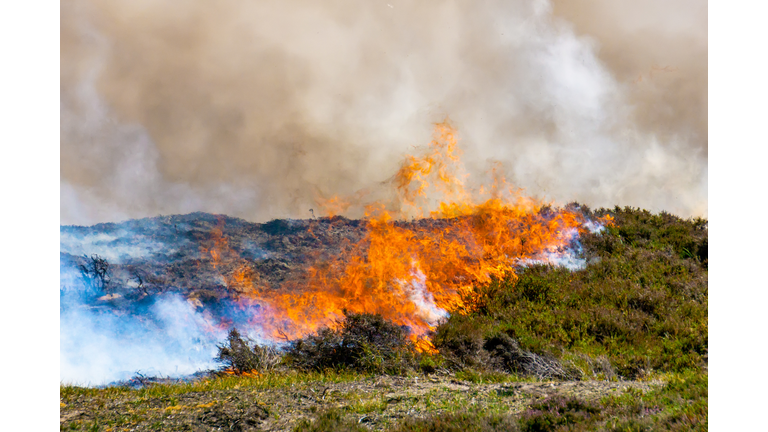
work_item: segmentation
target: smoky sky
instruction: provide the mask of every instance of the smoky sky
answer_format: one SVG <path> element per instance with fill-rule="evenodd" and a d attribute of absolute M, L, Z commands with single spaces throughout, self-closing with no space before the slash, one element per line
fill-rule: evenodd
<path fill-rule="evenodd" d="M 441 1 L 199 1 L 141 0 L 106 2 L 66 0 L 61 2 L 61 224 L 84 224 L 199 211 L 229 214 L 258 222 L 284 217 L 307 218 L 317 199 L 377 188 L 396 171 L 403 156 L 430 141 L 433 124 L 448 118 L 457 128 L 469 173 L 478 178 L 496 161 L 510 182 L 535 197 L 561 204 L 574 201 L 594 206 L 628 205 L 685 216 L 707 216 L 707 4 L 699 1 L 499 1 L 477 2 Z"/>

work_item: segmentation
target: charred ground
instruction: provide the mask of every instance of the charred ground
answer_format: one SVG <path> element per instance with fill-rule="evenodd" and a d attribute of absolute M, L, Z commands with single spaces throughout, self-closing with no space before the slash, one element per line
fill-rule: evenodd
<path fill-rule="evenodd" d="M 77 242 L 68 243 L 61 253 L 62 265 L 78 268 L 88 264 L 93 255 L 108 260 L 110 269 L 109 282 L 103 289 L 108 294 L 116 294 L 129 301 L 137 300 L 145 296 L 165 292 L 176 292 L 203 302 L 239 295 L 242 287 L 227 286 L 222 276 L 232 272 L 235 266 L 244 263 L 256 278 L 276 287 L 289 278 L 295 278 L 314 261 L 339 254 L 345 245 L 356 243 L 364 237 L 366 228 L 363 222 L 340 217 L 305 220 L 275 220 L 261 224 L 221 215 L 194 213 L 187 215 L 155 217 L 118 223 L 100 224 L 88 227 L 66 226 L 61 228 L 62 238 L 91 239 L 97 244 L 78 248 Z M 217 262 L 208 252 L 218 240 L 226 242 L 224 249 L 230 256 Z M 106 253 L 84 255 L 77 250 L 102 250 Z"/>

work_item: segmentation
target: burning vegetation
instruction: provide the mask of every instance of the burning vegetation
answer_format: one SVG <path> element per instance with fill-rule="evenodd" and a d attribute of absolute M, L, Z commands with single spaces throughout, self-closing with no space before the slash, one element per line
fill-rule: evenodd
<path fill-rule="evenodd" d="M 591 209 L 574 203 L 560 209 L 534 201 L 507 187 L 498 174 L 491 188 L 469 188 L 459 169 L 454 130 L 441 123 L 426 154 L 409 157 L 390 182 L 397 194 L 392 202 L 361 203 L 338 197 L 331 200 L 337 210 L 366 205 L 368 218 L 354 221 L 338 215 L 302 220 L 277 220 L 262 224 L 201 213 L 83 227 L 62 227 L 62 373 L 75 363 L 87 366 L 88 378 L 131 384 L 102 390 L 62 386 L 62 425 L 73 428 L 100 425 L 163 425 L 169 429 L 198 425 L 233 429 L 308 430 L 442 430 L 450 423 L 468 430 L 541 430 L 549 426 L 574 429 L 706 430 L 708 334 L 707 301 L 708 244 L 706 219 L 683 219 L 631 208 Z M 217 368 L 196 382 L 171 387 L 160 376 Z M 187 365 L 187 368 L 145 370 L 146 365 Z M 123 415 L 125 404 L 142 408 L 139 414 Z M 610 393 L 621 388 L 643 389 L 623 394 Z M 548 383 L 514 383 L 524 379 Z M 462 408 L 479 404 L 479 412 Z"/>
<path fill-rule="evenodd" d="M 144 374 L 189 373 L 218 365 L 227 374 L 254 376 L 276 370 L 322 371 L 329 368 L 374 373 L 398 373 L 470 370 L 562 379 L 594 377 L 637 377 L 655 370 L 680 370 L 701 365 L 706 359 L 706 295 L 707 229 L 705 219 L 683 221 L 668 214 L 655 215 L 631 209 L 591 210 L 575 203 L 559 209 L 530 199 L 508 185 L 498 171 L 491 170 L 491 186 L 472 186 L 461 168 L 456 132 L 448 123 L 439 123 L 429 146 L 420 154 L 407 157 L 389 182 L 393 199 L 370 203 L 338 196 L 325 201 L 323 208 L 344 211 L 356 206 L 366 207 L 366 219 L 352 220 L 336 215 L 304 220 L 277 220 L 262 224 L 205 214 L 165 217 L 115 224 L 62 228 L 62 329 L 76 325 L 94 327 L 84 343 L 62 332 L 62 347 L 81 347 L 98 340 L 115 340 L 119 348 L 94 347 L 101 352 L 146 352 L 132 364 L 130 355 L 98 357 L 106 363 L 86 371 L 102 370 L 107 380 L 128 379 L 149 359 L 156 364 L 187 362 L 188 370 L 143 370 Z M 620 344 L 630 351 L 613 352 Z"/>
<path fill-rule="evenodd" d="M 611 216 L 588 221 L 577 207 L 555 209 L 526 197 L 510 187 L 496 171 L 492 171 L 493 183 L 474 190 L 467 186 L 460 161 L 456 131 L 447 121 L 436 125 L 433 140 L 421 155 L 407 156 L 398 171 L 388 182 L 395 190 L 396 198 L 389 202 L 366 203 L 365 234 L 359 241 L 342 244 L 340 253 L 331 258 L 317 260 L 295 278 L 291 278 L 276 286 L 260 278 L 232 250 L 219 227 L 213 231 L 209 246 L 200 250 L 209 257 L 214 268 L 240 261 L 225 277 L 227 286 L 237 290 L 239 307 L 261 310 L 248 325 L 262 332 L 262 337 L 274 341 L 291 340 L 315 333 L 324 327 L 333 326 L 347 312 L 377 314 L 397 325 L 408 329 L 408 336 L 418 351 L 435 352 L 429 336 L 439 321 L 454 313 L 465 314 L 477 308 L 476 288 L 505 277 L 515 278 L 516 268 L 531 261 L 551 262 L 552 258 L 566 254 L 577 244 L 579 234 L 611 223 Z M 322 207 L 329 211 L 346 209 L 353 205 L 363 205 L 344 198 L 335 197 L 324 201 Z M 310 221 L 309 234 L 314 235 L 314 221 Z"/>

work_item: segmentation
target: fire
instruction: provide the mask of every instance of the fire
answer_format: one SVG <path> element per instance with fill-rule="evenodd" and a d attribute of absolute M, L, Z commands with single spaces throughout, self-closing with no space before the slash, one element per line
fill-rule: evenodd
<path fill-rule="evenodd" d="M 253 369 L 249 371 L 238 371 L 232 368 L 228 368 L 222 371 L 222 372 L 227 375 L 244 377 L 255 378 L 259 377 L 261 374 L 257 370 Z"/>
<path fill-rule="evenodd" d="M 372 203 L 366 207 L 367 236 L 336 259 L 315 263 L 301 281 L 289 282 L 279 289 L 272 289 L 248 278 L 246 270 L 236 270 L 227 281 L 233 285 L 247 288 L 240 300 L 244 307 L 259 305 L 261 309 L 252 324 L 265 331 L 265 336 L 274 340 L 298 338 L 334 323 L 343 316 L 344 311 L 377 313 L 397 324 L 407 326 L 418 351 L 434 351 L 428 336 L 441 319 L 452 313 L 466 313 L 474 309 L 475 288 L 505 276 L 515 277 L 515 269 L 523 260 L 540 258 L 546 253 L 567 246 L 586 221 L 580 213 L 568 210 L 553 210 L 509 187 L 496 166 L 492 171 L 493 181 L 490 186 L 472 190 L 467 186 L 467 177 L 461 166 L 456 131 L 447 121 L 436 125 L 432 142 L 423 154 L 407 156 L 391 182 L 397 193 L 397 203 Z M 330 212 L 346 211 L 355 199 L 335 197 L 319 205 Z M 214 235 L 215 248 L 207 249 L 215 263 L 227 242 Z M 404 222 L 409 215 L 414 221 Z"/>

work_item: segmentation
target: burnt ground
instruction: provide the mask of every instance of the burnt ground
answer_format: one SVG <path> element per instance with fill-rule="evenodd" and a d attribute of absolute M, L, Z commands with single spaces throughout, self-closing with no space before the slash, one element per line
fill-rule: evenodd
<path fill-rule="evenodd" d="M 250 431 L 276 431 L 293 430 L 302 419 L 315 419 L 323 410 L 340 409 L 344 417 L 372 430 L 387 430 L 403 419 L 464 410 L 518 414 L 526 410 L 530 403 L 555 395 L 570 396 L 589 401 L 630 391 L 646 392 L 659 386 L 661 381 L 635 381 L 519 382 L 483 384 L 460 380 L 445 375 L 411 377 L 381 376 L 334 383 L 312 381 L 278 385 L 268 389 L 244 379 L 242 384 L 226 390 L 191 391 L 174 394 L 159 391 L 154 397 L 150 391 L 134 390 L 114 394 L 103 390 L 66 394 L 61 399 L 60 418 L 61 430 L 85 430 L 91 425 L 100 425 L 102 430 L 177 430 L 196 431 L 219 430 Z"/>
<path fill-rule="evenodd" d="M 102 286 L 94 282 L 92 298 L 85 299 L 84 303 L 107 304 L 113 307 L 129 307 L 131 303 L 159 293 L 177 293 L 208 306 L 227 298 L 236 298 L 245 288 L 231 283 L 233 273 L 238 269 L 262 287 L 279 287 L 288 279 L 300 279 L 304 270 L 316 260 L 338 256 L 346 248 L 359 242 L 367 232 L 365 222 L 341 217 L 300 220 L 275 220 L 265 223 L 252 223 L 233 217 L 203 213 L 194 213 L 186 215 L 167 216 L 88 226 L 61 226 L 61 267 L 72 271 L 75 276 L 70 283 L 88 284 L 88 280 L 80 275 L 79 267 L 88 265 L 91 256 L 97 255 L 109 263 L 108 282 Z M 62 292 L 67 291 L 67 282 L 62 280 Z"/>

